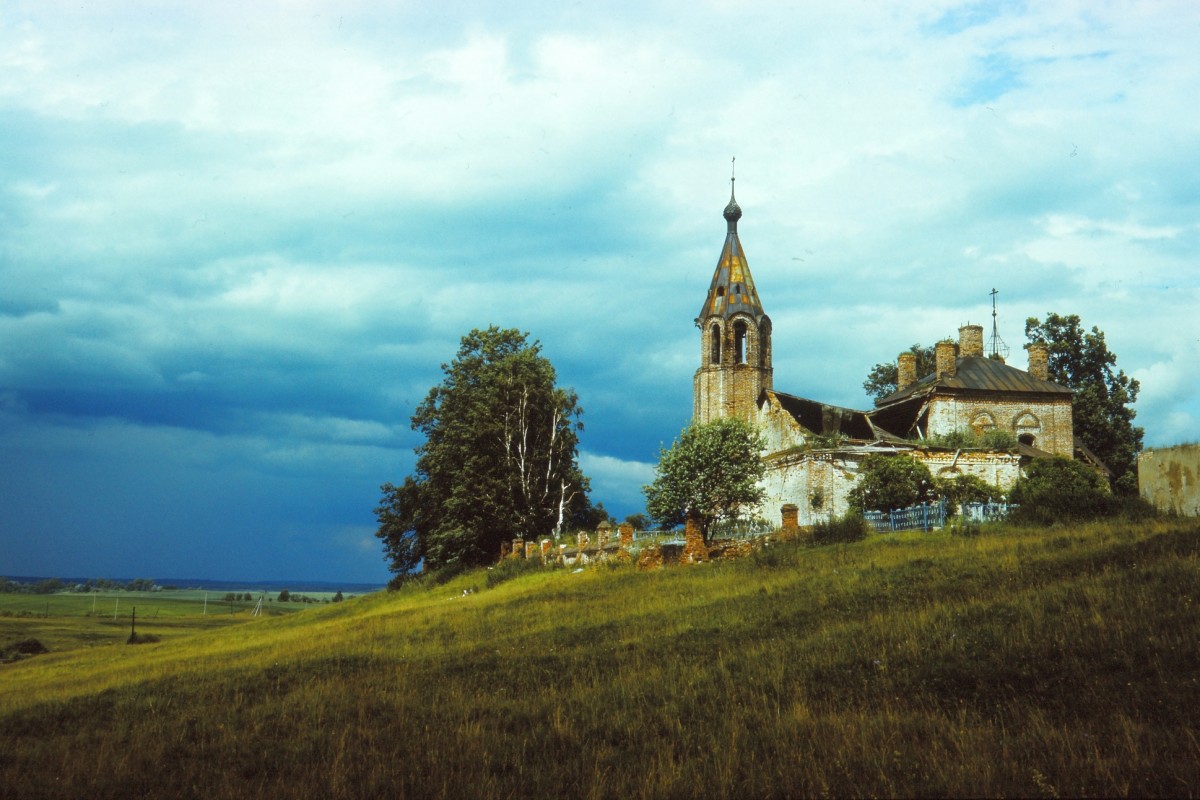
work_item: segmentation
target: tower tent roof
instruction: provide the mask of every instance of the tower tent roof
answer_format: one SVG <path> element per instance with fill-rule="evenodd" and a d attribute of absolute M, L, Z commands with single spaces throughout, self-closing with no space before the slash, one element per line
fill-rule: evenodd
<path fill-rule="evenodd" d="M 734 196 L 731 178 L 731 198 L 723 213 L 727 223 L 727 236 L 703 306 L 696 322 L 700 322 L 714 316 L 726 319 L 740 313 L 748 314 L 758 322 L 765 314 L 738 236 L 737 223 L 743 213 Z"/>

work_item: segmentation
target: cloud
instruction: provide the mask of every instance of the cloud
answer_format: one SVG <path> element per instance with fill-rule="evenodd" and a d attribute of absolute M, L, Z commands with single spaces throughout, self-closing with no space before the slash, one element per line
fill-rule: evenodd
<path fill-rule="evenodd" d="M 580 468 L 591 478 L 593 493 L 603 498 L 610 513 L 618 513 L 616 508 L 639 508 L 643 502 L 642 487 L 654 481 L 654 463 L 625 460 L 609 456 L 596 454 L 583 450 L 579 457 Z"/>
<path fill-rule="evenodd" d="M 993 3 L 807 6 L 654 3 L 602 9 L 561 4 L 398 6 L 307 1 L 280 5 L 8 3 L 0 17 L 0 362 L 1 433 L 14 454 L 0 504 L 25 541 L 55 542 L 20 561 L 33 571 L 57 571 L 54 553 L 76 553 L 74 564 L 116 565 L 99 541 L 128 543 L 154 573 L 176 548 L 218 572 L 234 560 L 252 569 L 376 571 L 380 564 L 348 555 L 365 540 L 379 483 L 403 479 L 419 439 L 407 422 L 468 329 L 494 324 L 530 331 L 586 411 L 582 461 L 598 500 L 619 517 L 636 511 L 659 447 L 688 422 L 698 347 L 693 323 L 721 247 L 731 157 L 736 156 L 742 239 L 773 330 L 777 388 L 853 408 L 868 403 L 860 386 L 871 365 L 989 318 L 991 289 L 999 289 L 1000 334 L 1019 353 L 1025 316 L 1072 312 L 1104 330 L 1122 368 L 1142 381 L 1138 421 L 1155 444 L 1185 436 L 1200 412 L 1195 388 L 1196 343 L 1185 336 L 1197 298 L 1199 115 L 1191 107 L 1200 79 L 1189 32 L 1200 20 L 1195 4 L 1026 8 Z M 79 500 L 53 500 L 62 482 L 83 485 Z M 166 527 L 153 521 L 174 506 L 187 510 Z"/>

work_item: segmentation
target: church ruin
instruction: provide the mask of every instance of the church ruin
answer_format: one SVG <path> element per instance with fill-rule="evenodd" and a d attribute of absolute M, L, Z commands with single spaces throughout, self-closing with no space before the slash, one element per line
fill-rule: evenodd
<path fill-rule="evenodd" d="M 913 353 L 902 353 L 898 359 L 898 388 L 867 411 L 839 407 L 775 390 L 772 362 L 772 325 L 759 296 L 737 230 L 742 212 L 733 191 L 724 212 L 727 228 L 725 241 L 696 325 L 700 333 L 700 365 L 694 376 L 693 422 L 704 423 L 722 417 L 739 417 L 757 425 L 765 435 L 765 499 L 751 516 L 779 522 L 782 508 L 797 516 L 793 524 L 810 525 L 845 513 L 862 459 L 873 453 L 907 454 L 925 463 L 935 477 L 973 474 L 1006 493 L 1030 459 L 1050 456 L 1091 457 L 1072 436 L 1072 391 L 1048 379 L 1046 345 L 1030 344 L 1028 370 L 1020 370 L 984 353 L 982 325 L 963 325 L 956 341 L 940 341 L 935 348 L 936 369 L 928 375 L 917 376 Z M 985 433 L 997 429 L 1011 432 L 1017 443 L 1012 450 L 938 447 L 933 442 L 953 432 Z"/>

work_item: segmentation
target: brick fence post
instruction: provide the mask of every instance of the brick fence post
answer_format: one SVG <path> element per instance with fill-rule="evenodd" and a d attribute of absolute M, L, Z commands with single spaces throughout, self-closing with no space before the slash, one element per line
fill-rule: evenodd
<path fill-rule="evenodd" d="M 799 530 L 798 517 L 798 513 L 799 509 L 797 505 L 789 503 L 781 506 L 782 526 L 782 531 L 785 536 L 796 536 Z"/>
<path fill-rule="evenodd" d="M 611 535 L 612 527 L 611 523 L 606 520 L 599 524 L 597 531 L 597 545 L 602 551 Z"/>
<path fill-rule="evenodd" d="M 685 529 L 685 544 L 681 560 L 685 563 L 696 563 L 708 560 L 708 548 L 704 541 L 699 518 L 695 512 L 689 512 L 686 518 Z"/>

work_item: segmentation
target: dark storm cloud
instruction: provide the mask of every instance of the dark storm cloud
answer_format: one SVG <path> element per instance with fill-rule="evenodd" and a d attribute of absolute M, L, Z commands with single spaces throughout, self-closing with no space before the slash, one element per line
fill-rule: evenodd
<path fill-rule="evenodd" d="M 585 408 L 582 464 L 598 499 L 619 517 L 637 511 L 659 449 L 688 421 L 698 345 L 692 324 L 721 248 L 731 155 L 737 156 L 742 241 L 775 332 L 776 388 L 847 406 L 865 405 L 860 383 L 872 364 L 988 317 L 990 289 L 1000 288 L 1002 335 L 1019 349 L 1023 317 L 1058 310 L 1102 327 L 1124 368 L 1144 383 L 1139 408 L 1149 444 L 1196 437 L 1198 341 L 1188 332 L 1196 300 L 1198 120 L 1190 102 L 1200 84 L 1188 36 L 1193 6 L 1073 13 L 985 4 L 895 8 L 630 6 L 612 13 L 578 6 L 473 4 L 390 10 L 372 3 L 263 8 L 219 4 L 85 6 L 16 2 L 0 11 L 0 503 L 1 572 L 385 579 L 371 515 L 382 481 L 399 481 L 413 466 L 411 416 L 468 329 L 494 324 L 529 331 Z"/>

